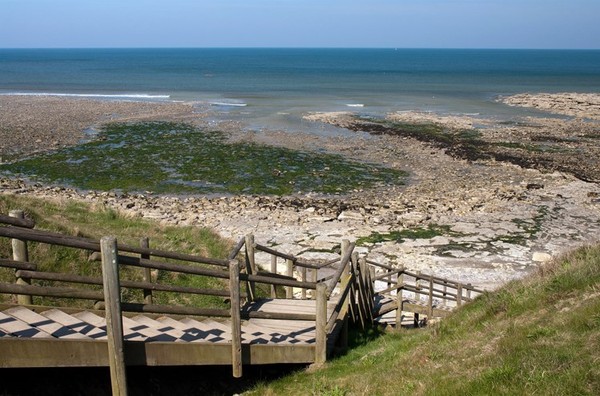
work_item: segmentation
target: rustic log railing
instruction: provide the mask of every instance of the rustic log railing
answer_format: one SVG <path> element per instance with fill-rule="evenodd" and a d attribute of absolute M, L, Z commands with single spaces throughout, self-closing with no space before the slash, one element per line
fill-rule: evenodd
<path fill-rule="evenodd" d="M 34 229 L 33 221 L 17 217 L 1 216 L 0 236 L 19 242 L 18 248 L 13 248 L 13 258 L 0 258 L 0 267 L 14 269 L 16 283 L 0 283 L 0 293 L 16 295 L 20 305 L 32 306 L 41 297 L 45 305 L 54 298 L 90 300 L 90 308 L 105 311 L 107 316 L 107 332 L 113 332 L 108 342 L 112 343 L 110 363 L 118 388 L 124 383 L 119 374 L 123 358 L 118 356 L 122 341 L 114 317 L 116 312 L 123 312 L 228 318 L 231 322 L 233 376 L 242 375 L 241 321 L 253 318 L 281 320 L 303 320 L 316 321 L 315 363 L 322 363 L 330 351 L 327 346 L 327 339 L 338 316 L 346 314 L 338 303 L 331 316 L 327 317 L 327 302 L 339 279 L 329 279 L 328 286 L 318 276 L 319 269 L 334 265 L 341 260 L 332 260 L 318 265 L 255 243 L 250 235 L 238 242 L 227 259 L 217 259 L 150 248 L 149 241 L 144 238 L 138 247 L 115 242 L 110 255 L 103 250 L 104 241 Z M 83 252 L 87 259 L 87 266 L 104 276 L 83 275 L 78 273 L 50 272 L 45 270 L 27 256 L 27 246 L 30 242 L 65 247 Z M 316 299 L 316 311 L 312 314 L 289 312 L 266 312 L 246 310 L 242 301 L 252 302 L 258 299 L 256 284 L 267 284 L 273 293 L 278 288 L 286 288 L 285 298 Z M 230 307 L 160 304 L 161 293 L 175 293 L 179 295 L 206 295 L 226 298 Z M 223 280 L 223 288 L 201 288 L 165 283 L 157 278 L 155 271 L 161 271 L 161 279 L 168 279 L 171 274 L 182 274 Z M 258 266 L 254 255 L 256 251 L 269 253 L 275 263 L 274 271 L 270 272 Z M 283 259 L 286 263 L 285 274 L 278 273 L 276 259 Z M 341 261 L 345 266 L 349 262 L 347 254 Z M 306 269 L 314 271 L 310 282 Z M 136 291 L 135 298 L 124 290 Z M 109 270 L 117 275 L 105 277 Z M 135 273 L 134 268 L 142 269 L 142 273 Z M 116 283 L 108 288 L 107 281 Z M 325 288 L 325 294 L 316 290 Z M 240 290 L 245 283 L 246 291 Z M 128 295 L 122 300 L 121 295 Z"/>
<path fill-rule="evenodd" d="M 228 318 L 231 324 L 231 360 L 233 376 L 242 376 L 242 321 L 252 319 L 311 321 L 315 322 L 314 364 L 322 364 L 333 349 L 332 339 L 342 347 L 346 345 L 348 321 L 366 329 L 381 316 L 396 309 L 396 324 L 401 325 L 401 311 L 411 305 L 424 305 L 421 310 L 413 310 L 417 321 L 419 312 L 434 317 L 438 302 L 459 306 L 483 291 L 467 284 L 397 268 L 361 257 L 354 251 L 355 245 L 347 240 L 342 241 L 340 257 L 322 262 L 311 262 L 255 242 L 252 234 L 240 239 L 225 260 L 151 248 L 148 238 L 142 238 L 139 246 L 130 246 L 109 238 L 99 240 L 34 229 L 34 221 L 24 218 L 22 211 L 13 211 L 10 216 L 0 215 L 0 237 L 12 239 L 13 258 L 0 257 L 0 268 L 14 269 L 15 283 L 0 283 L 0 293 L 16 295 L 18 304 L 32 306 L 37 298 L 65 298 L 91 301 L 91 307 L 106 312 L 107 328 L 112 333 L 109 343 L 113 343 L 110 362 L 116 388 L 121 389 L 125 381 L 120 375 L 123 358 L 117 354 L 122 348 L 116 317 L 122 312 Z M 46 271 L 29 257 L 28 242 L 66 247 L 84 252 L 88 268 L 94 268 L 98 276 Z M 255 301 L 268 296 L 273 299 L 314 300 L 314 313 L 275 312 L 247 309 Z M 215 306 L 159 303 L 172 294 L 191 296 L 203 295 L 221 297 L 222 302 Z M 222 287 L 196 287 L 173 284 L 161 281 L 182 275 L 219 280 Z M 259 288 L 260 284 L 268 286 L 266 290 Z M 424 294 L 426 302 L 420 301 Z"/>

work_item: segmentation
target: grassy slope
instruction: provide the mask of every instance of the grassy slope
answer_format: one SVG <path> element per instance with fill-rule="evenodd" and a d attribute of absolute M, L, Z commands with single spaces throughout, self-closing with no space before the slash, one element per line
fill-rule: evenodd
<path fill-rule="evenodd" d="M 100 207 L 94 207 L 74 201 L 52 201 L 5 195 L 0 195 L 0 213 L 7 214 L 12 209 L 21 209 L 36 221 L 36 228 L 97 239 L 106 235 L 116 236 L 119 242 L 132 245 L 139 245 L 141 237 L 149 237 L 151 247 L 188 253 L 217 258 L 225 258 L 232 247 L 230 242 L 222 239 L 211 230 L 197 227 L 171 227 L 137 218 L 129 218 L 121 215 L 114 211 Z M 58 247 L 50 247 L 44 244 L 30 243 L 29 248 L 30 261 L 37 263 L 40 270 L 65 272 L 96 276 L 101 276 L 100 263 L 88 261 L 87 252 L 78 250 Z M 223 289 L 227 286 L 220 280 L 188 275 L 175 275 L 160 272 L 159 279 L 180 285 Z M 209 296 L 181 296 L 171 293 L 156 293 L 157 302 L 215 306 L 223 305 L 222 299 Z M 0 238 L 0 257 L 11 257 L 10 241 L 6 238 Z M 0 268 L 0 281 L 14 281 L 14 271 Z M 141 279 L 141 269 L 125 269 L 123 274 L 129 279 Z M 141 291 L 128 291 L 123 295 L 124 301 L 133 301 L 141 297 Z M 66 304 L 84 306 L 90 302 L 82 301 L 61 301 Z M 50 302 L 36 298 L 34 302 L 40 304 Z M 7 296 L 0 295 L 0 302 L 7 302 Z M 169 275 L 171 279 L 162 279 Z"/>
<path fill-rule="evenodd" d="M 399 395 L 410 394 L 455 395 L 524 394 L 559 395 L 600 394 L 600 246 L 580 249 L 547 266 L 530 278 L 509 284 L 501 290 L 484 295 L 439 324 L 425 330 L 403 330 L 397 333 L 385 335 L 350 350 L 348 354 L 328 363 L 324 369 L 312 372 L 303 371 L 270 384 L 259 385 L 251 394 L 270 395 Z"/>

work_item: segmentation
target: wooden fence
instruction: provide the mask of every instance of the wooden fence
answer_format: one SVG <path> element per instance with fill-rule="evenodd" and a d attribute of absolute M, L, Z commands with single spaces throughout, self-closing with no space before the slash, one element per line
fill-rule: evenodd
<path fill-rule="evenodd" d="M 111 373 L 116 392 L 124 386 L 123 334 L 119 325 L 123 312 L 229 318 L 233 337 L 231 347 L 233 375 L 238 378 L 242 373 L 241 321 L 256 318 L 274 320 L 314 321 L 316 330 L 314 362 L 319 365 L 324 362 L 336 342 L 343 347 L 347 340 L 348 322 L 365 329 L 381 316 L 396 309 L 396 323 L 400 323 L 402 310 L 434 316 L 438 302 L 459 306 L 483 291 L 458 282 L 396 268 L 359 257 L 352 242 L 342 241 L 340 257 L 326 262 L 310 262 L 257 243 L 252 235 L 241 238 L 225 260 L 151 248 L 148 238 L 142 238 L 138 247 L 121 244 L 113 237 L 105 237 L 100 240 L 71 236 L 35 229 L 33 221 L 25 219 L 22 211 L 12 211 L 9 216 L 0 215 L 0 237 L 11 238 L 12 258 L 0 258 L 0 267 L 14 269 L 15 282 L 0 283 L 0 293 L 15 295 L 19 305 L 34 305 L 36 298 L 63 298 L 88 300 L 93 308 L 105 311 L 109 344 Z M 85 253 L 89 266 L 100 266 L 101 276 L 42 271 L 29 256 L 28 246 L 31 242 L 74 249 Z M 248 308 L 261 296 L 256 284 L 267 285 L 266 297 L 315 301 L 315 313 L 281 312 L 265 312 Z M 206 295 L 221 298 L 221 303 L 215 306 L 196 306 L 188 304 L 159 304 L 157 296 L 169 293 L 184 296 Z M 162 281 L 181 275 L 222 280 L 222 287 L 204 288 L 177 285 Z M 257 252 L 265 253 L 269 259 L 263 263 L 257 263 Z M 328 316 L 328 302 L 336 303 Z M 285 271 L 278 271 L 279 263 L 285 263 Z M 126 302 L 121 298 L 124 293 L 128 296 Z M 421 296 L 427 296 L 424 303 Z"/>

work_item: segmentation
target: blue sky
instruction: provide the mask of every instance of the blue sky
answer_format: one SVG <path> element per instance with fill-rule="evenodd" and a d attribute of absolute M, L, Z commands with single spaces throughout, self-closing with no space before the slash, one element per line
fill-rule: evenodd
<path fill-rule="evenodd" d="M 0 0 L 0 48 L 91 47 L 376 47 L 421 48 L 600 48 L 600 0 L 371 0 L 367 1 L 349 0 L 212 0 Z"/>

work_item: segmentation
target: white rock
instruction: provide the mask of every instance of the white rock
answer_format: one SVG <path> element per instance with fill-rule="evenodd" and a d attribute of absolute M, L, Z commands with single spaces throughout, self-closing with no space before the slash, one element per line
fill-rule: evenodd
<path fill-rule="evenodd" d="M 532 257 L 532 261 L 537 262 L 546 262 L 551 260 L 552 258 L 552 256 L 550 254 L 541 252 L 534 252 Z"/>
<path fill-rule="evenodd" d="M 364 216 L 361 214 L 357 212 L 348 211 L 344 211 L 336 218 L 341 221 L 346 220 L 363 220 Z"/>

